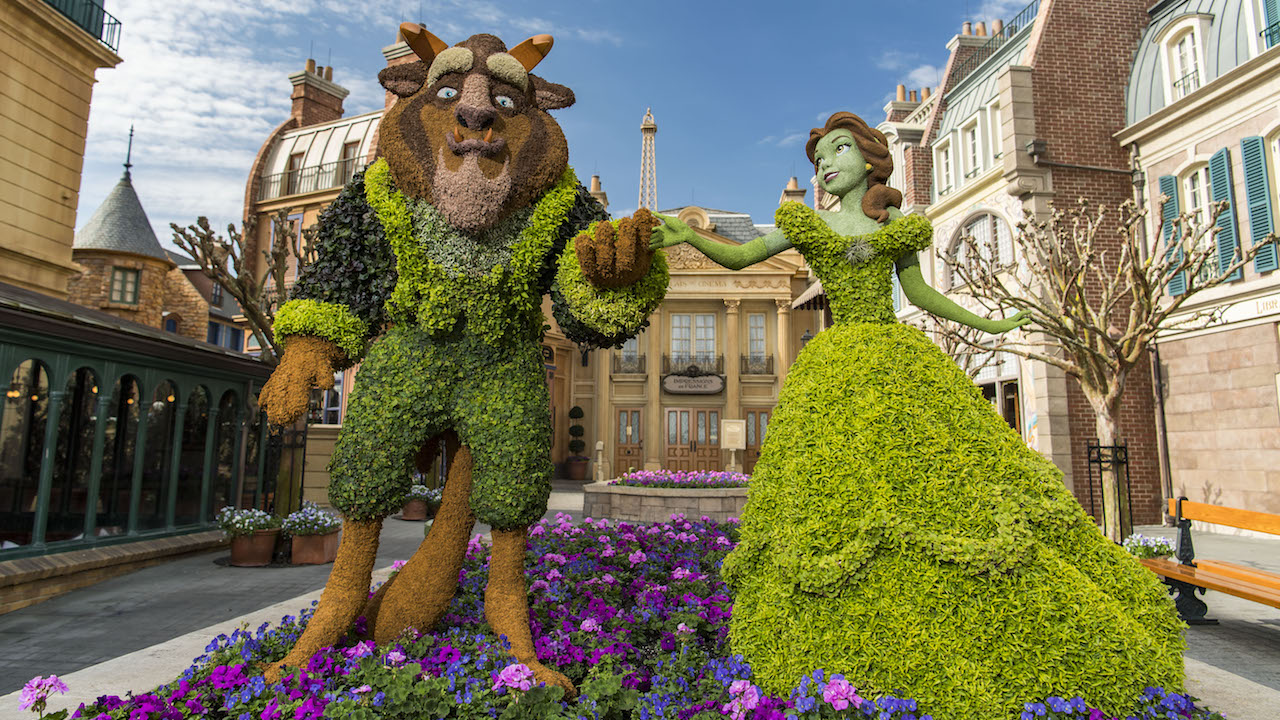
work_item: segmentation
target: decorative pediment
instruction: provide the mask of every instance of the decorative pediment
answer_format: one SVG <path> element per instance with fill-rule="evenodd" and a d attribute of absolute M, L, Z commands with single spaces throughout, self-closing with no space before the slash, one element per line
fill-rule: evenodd
<path fill-rule="evenodd" d="M 704 254 L 687 244 L 676 245 L 665 249 L 669 268 L 673 270 L 703 270 L 732 272 L 707 258 Z"/>

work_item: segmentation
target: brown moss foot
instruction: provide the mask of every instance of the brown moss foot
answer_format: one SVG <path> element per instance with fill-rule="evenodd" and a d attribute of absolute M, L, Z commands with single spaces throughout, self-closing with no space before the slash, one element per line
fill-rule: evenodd
<path fill-rule="evenodd" d="M 529 667 L 538 681 L 563 687 L 568 698 L 577 696 L 577 689 L 566 676 L 537 661 L 530 629 L 524 568 L 527 527 L 514 530 L 502 531 L 494 530 L 489 579 L 485 595 L 485 614 L 492 630 L 499 636 L 505 636 L 517 661 Z"/>
<path fill-rule="evenodd" d="M 282 676 L 286 667 L 301 667 L 321 648 L 333 645 L 349 629 L 364 606 L 369 587 L 383 520 L 379 519 L 365 521 L 347 520 L 344 524 L 338 553 L 318 606 L 301 637 L 283 660 L 267 669 L 264 676 L 268 683 L 274 682 Z"/>
<path fill-rule="evenodd" d="M 380 644 L 393 640 L 410 626 L 424 632 L 435 624 L 445 612 L 455 594 L 469 536 L 474 524 L 474 516 L 469 506 L 471 487 L 472 457 L 469 448 L 461 447 L 453 452 L 441 506 L 427 536 L 405 566 L 369 600 L 364 612 L 369 636 Z"/>

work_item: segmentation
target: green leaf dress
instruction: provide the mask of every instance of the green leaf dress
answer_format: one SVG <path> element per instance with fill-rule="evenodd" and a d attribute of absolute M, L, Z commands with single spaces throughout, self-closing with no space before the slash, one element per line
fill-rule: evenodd
<path fill-rule="evenodd" d="M 1078 695 L 1109 712 L 1120 713 L 1149 686 L 1182 687 L 1182 625 L 1157 579 L 1102 535 L 1065 487 L 1061 473 L 1007 426 L 960 368 L 920 331 L 895 321 L 890 284 L 895 259 L 929 246 L 933 229 L 920 215 L 901 218 L 866 236 L 840 237 L 804 204 L 787 202 L 777 212 L 777 225 L 822 279 L 836 323 L 809 342 L 789 370 L 750 489 L 742 521 L 740 546 L 724 561 L 724 575 L 735 591 L 730 644 L 752 664 L 755 681 L 769 692 L 785 694 L 808 672 L 843 673 L 862 690 L 915 698 L 937 720 L 1017 717 L 1025 702 Z"/>

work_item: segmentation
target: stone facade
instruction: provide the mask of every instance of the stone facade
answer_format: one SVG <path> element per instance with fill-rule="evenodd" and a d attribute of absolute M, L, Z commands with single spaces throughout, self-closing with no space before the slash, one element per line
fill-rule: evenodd
<path fill-rule="evenodd" d="M 164 280 L 163 313 L 165 322 L 173 318 L 177 323 L 177 334 L 197 340 L 204 340 L 207 336 L 207 326 L 209 319 L 209 303 L 205 297 L 189 278 L 187 272 L 175 267 L 167 273 Z"/>
<path fill-rule="evenodd" d="M 0 66 L 4 67 L 5 83 L 0 92 L 6 118 L 0 130 L 0 188 L 0 281 L 65 299 L 68 280 L 77 272 L 72 255 L 81 172 L 95 69 L 113 67 L 121 61 L 115 53 L 42 0 L 16 0 L 0 4 Z"/>
<path fill-rule="evenodd" d="M 166 279 L 172 268 L 172 264 L 155 258 L 107 252 L 76 251 L 75 260 L 84 270 L 68 283 L 68 300 L 83 306 L 104 311 L 123 319 L 158 328 L 162 328 L 166 294 Z M 139 270 L 137 304 L 112 302 L 110 298 L 112 268 Z"/>
<path fill-rule="evenodd" d="M 747 498 L 747 488 L 724 488 L 690 489 L 633 487 L 603 483 L 584 485 L 584 515 L 593 518 L 604 518 L 632 522 L 668 522 L 673 514 L 682 514 L 690 518 L 707 517 L 716 522 L 723 523 L 740 517 Z"/>

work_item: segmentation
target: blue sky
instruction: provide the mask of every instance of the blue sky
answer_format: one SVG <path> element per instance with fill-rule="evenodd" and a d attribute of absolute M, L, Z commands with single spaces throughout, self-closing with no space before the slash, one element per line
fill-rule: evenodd
<path fill-rule="evenodd" d="M 492 32 L 511 45 L 541 31 L 555 35 L 555 47 L 536 72 L 576 91 L 577 105 L 553 113 L 568 136 L 572 163 L 583 181 L 599 173 L 615 216 L 631 212 L 637 205 L 641 117 L 652 106 L 659 129 L 655 145 L 660 206 L 692 205 L 750 212 L 757 223 L 770 223 L 785 181 L 795 174 L 806 188 L 812 172 L 802 152 L 808 130 L 836 110 L 851 110 L 876 125 L 898 82 L 916 88 L 934 84 L 947 56 L 945 45 L 966 20 L 1007 19 L 1023 7 L 1023 0 L 859 0 L 785 8 L 778 2 L 554 0 L 539 3 L 450 0 L 204 0 L 107 0 L 106 9 L 122 21 L 121 66 L 97 71 L 77 222 L 83 225 L 121 175 L 129 125 L 136 124 L 133 181 L 162 242 L 169 240 L 168 222 L 187 224 L 206 214 L 218 226 L 239 221 L 250 163 L 267 134 L 290 113 L 288 74 L 302 68 L 307 56 L 334 67 L 334 81 L 352 91 L 344 105 L 348 116 L 383 107 L 383 94 L 375 75 L 385 64 L 380 48 L 390 44 L 399 21 L 417 21 L 451 44 L 479 32 Z"/>

